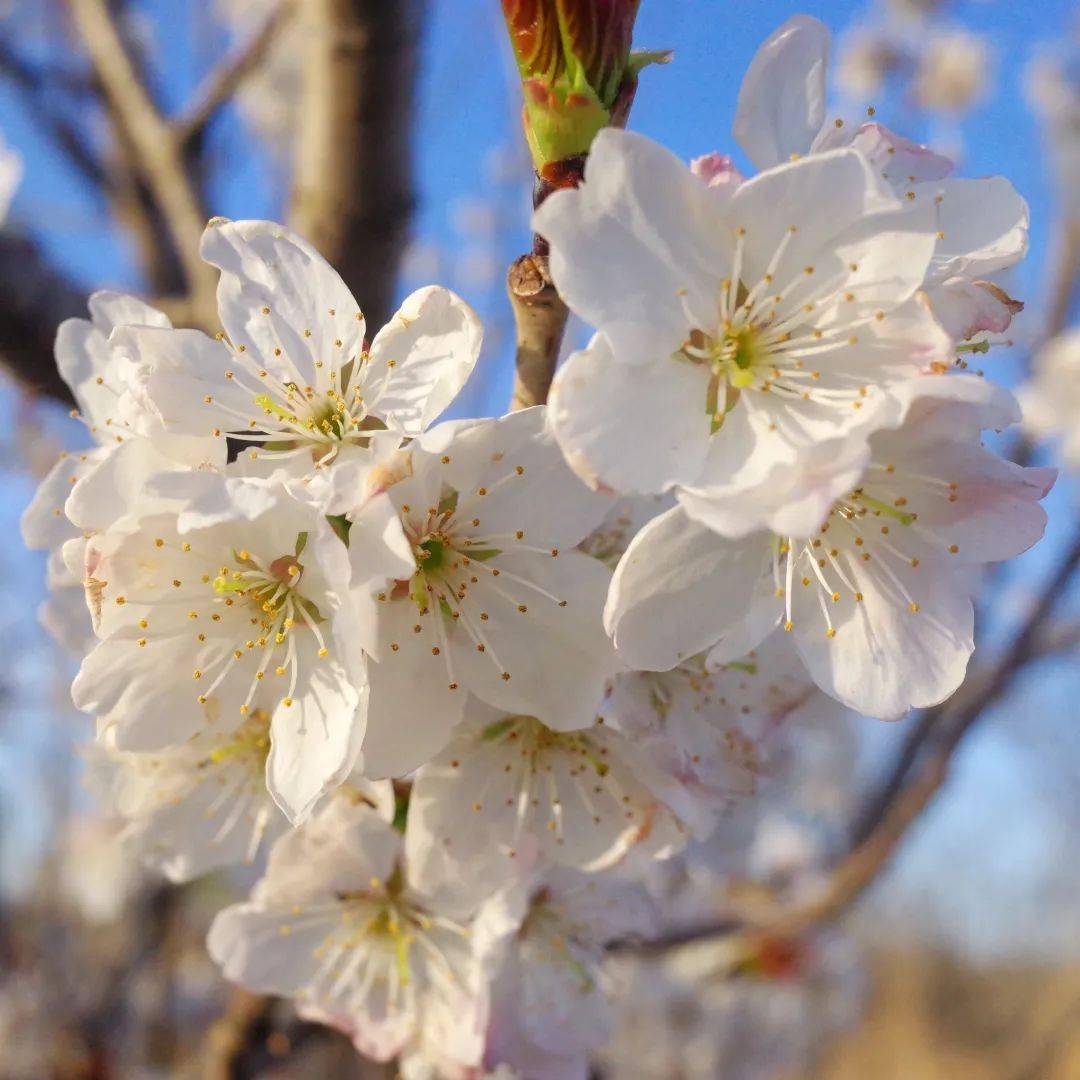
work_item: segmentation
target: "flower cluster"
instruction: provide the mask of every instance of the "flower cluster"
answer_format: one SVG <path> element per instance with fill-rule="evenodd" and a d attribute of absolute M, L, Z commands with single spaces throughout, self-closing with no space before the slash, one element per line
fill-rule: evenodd
<path fill-rule="evenodd" d="M 577 1076 L 613 1025 L 607 944 L 658 926 L 657 864 L 684 862 L 695 845 L 738 846 L 753 831 L 760 793 L 789 773 L 801 730 L 842 726 L 847 708 L 885 719 L 943 700 L 960 685 L 972 647 L 972 590 L 980 566 L 1018 554 L 1040 537 L 1051 473 L 1008 464 L 982 446 L 981 433 L 1016 419 L 1012 397 L 968 369 L 966 355 L 986 352 L 1020 308 L 993 279 L 1025 253 L 1027 207 L 1006 181 L 951 179 L 949 162 L 871 122 L 852 129 L 824 117 L 825 31 L 811 19 L 794 19 L 764 43 L 742 86 L 735 136 L 760 172 L 747 179 L 716 153 L 686 165 L 642 136 L 606 129 L 595 138 L 582 186 L 551 196 L 535 215 L 561 296 L 597 334 L 559 370 L 551 404 L 497 418 L 438 422 L 476 365 L 482 330 L 472 309 L 445 288 L 421 288 L 374 334 L 344 282 L 309 244 L 272 222 L 212 220 L 201 253 L 219 272 L 220 334 L 173 328 L 162 314 L 127 296 L 96 294 L 90 317 L 60 327 L 56 356 L 96 445 L 56 464 L 23 519 L 27 542 L 53 553 L 52 622 L 81 656 L 73 700 L 97 722 L 89 776 L 134 854 L 177 882 L 238 863 L 265 865 L 250 898 L 218 914 L 208 947 L 229 980 L 294 999 L 303 1014 L 349 1032 L 360 1051 L 415 1076 L 462 1076 L 503 1066 L 523 1076 Z"/>

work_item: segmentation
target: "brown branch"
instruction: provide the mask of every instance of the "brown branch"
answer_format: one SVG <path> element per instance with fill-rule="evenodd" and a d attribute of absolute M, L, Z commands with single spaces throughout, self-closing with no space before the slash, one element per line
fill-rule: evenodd
<path fill-rule="evenodd" d="M 914 823 L 933 800 L 947 778 L 953 754 L 971 727 L 1009 688 L 1028 662 L 1044 654 L 1042 648 L 1047 622 L 1080 563 L 1080 534 L 1078 530 L 1050 579 L 1046 583 L 1011 644 L 984 676 L 974 679 L 951 701 L 928 711 L 930 735 L 911 777 L 882 808 L 874 827 L 829 872 L 822 887 L 810 899 L 796 905 L 769 904 L 760 912 L 742 914 L 703 926 L 683 928 L 646 942 L 625 941 L 614 944 L 614 950 L 656 953 L 705 939 L 741 933 L 786 937 L 797 936 L 816 925 L 833 921 L 844 913 L 884 869 Z"/>
<path fill-rule="evenodd" d="M 263 62 L 279 33 L 288 22 L 293 10 L 291 0 L 281 0 L 257 31 L 230 53 L 208 76 L 193 94 L 191 103 L 172 125 L 180 146 L 188 146 L 199 138 L 220 110 L 232 97 L 247 77 Z"/>
<path fill-rule="evenodd" d="M 546 255 L 525 254 L 510 265 L 507 286 L 516 328 L 516 374 L 510 409 L 514 411 L 545 403 L 548 397 L 568 316 L 568 309 L 559 296 L 551 279 Z"/>
<path fill-rule="evenodd" d="M 86 317 L 86 294 L 51 265 L 35 242 L 26 237 L 4 232 L 0 234 L 0 357 L 8 371 L 24 386 L 35 393 L 47 395 L 67 405 L 74 404 L 71 392 L 60 376 L 53 357 L 53 344 L 57 326 L 66 318 L 76 316 Z"/>
<path fill-rule="evenodd" d="M 300 104 L 302 120 L 296 141 L 290 223 L 334 265 L 355 294 L 373 331 L 383 324 L 391 313 L 398 265 L 408 238 L 409 223 L 415 202 L 412 161 L 412 135 L 419 46 L 426 0 L 298 0 L 297 7 L 305 50 Z"/>
<path fill-rule="evenodd" d="M 213 270 L 199 259 L 199 243 L 207 216 L 187 172 L 176 134 L 155 106 L 116 25 L 107 0 L 67 0 L 73 19 L 103 90 L 108 111 L 122 149 L 129 152 L 134 166 L 145 180 L 166 223 L 185 272 L 188 288 L 199 310 L 205 312 L 207 321 L 213 320 L 215 281 Z"/>

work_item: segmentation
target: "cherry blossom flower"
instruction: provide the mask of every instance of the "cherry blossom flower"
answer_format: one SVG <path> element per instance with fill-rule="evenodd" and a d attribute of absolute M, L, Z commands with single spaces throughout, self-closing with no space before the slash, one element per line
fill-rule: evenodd
<path fill-rule="evenodd" d="M 1027 252 L 1028 206 L 1004 178 L 970 179 L 951 178 L 952 162 L 872 121 L 856 127 L 826 117 L 829 32 L 822 22 L 801 14 L 788 20 L 765 41 L 752 60 L 740 90 L 733 135 L 759 169 L 768 169 L 793 158 L 820 153 L 844 144 L 859 150 L 876 170 L 911 207 L 932 206 L 937 242 L 923 285 L 936 316 L 955 339 L 965 341 L 981 331 L 1004 332 L 1022 305 L 985 280 L 1019 261 Z"/>
<path fill-rule="evenodd" d="M 88 748 L 87 784 L 107 813 L 126 823 L 121 839 L 129 857 L 140 859 L 175 882 L 189 881 L 217 867 L 253 862 L 261 846 L 285 832 L 289 823 L 271 797 L 266 787 L 266 764 L 271 747 L 270 716 L 264 709 L 256 709 L 233 731 L 205 728 L 179 747 L 157 752 L 119 751 L 105 743 Z M 374 805 L 387 821 L 394 817 L 394 798 L 388 782 L 371 782 L 355 775 L 348 781 L 351 791 Z"/>
<path fill-rule="evenodd" d="M 633 847 L 641 846 L 655 857 L 665 857 L 685 843 L 685 829 L 664 800 L 678 786 L 624 735 L 603 721 L 582 730 L 556 731 L 530 716 L 510 715 L 471 699 L 464 720 L 440 755 L 417 771 L 409 805 L 406 851 L 417 880 L 429 891 L 451 889 L 485 897 L 498 887 L 514 864 L 508 860 L 537 858 L 594 872 L 614 865 Z"/>
<path fill-rule="evenodd" d="M 347 550 L 323 516 L 292 498 L 278 485 L 203 472 L 159 478 L 160 489 L 183 497 L 180 513 L 151 513 L 139 520 L 137 532 L 113 531 L 89 541 L 86 558 L 87 588 L 100 641 L 84 661 L 73 687 L 75 705 L 97 716 L 99 732 L 108 732 L 119 750 L 157 751 L 180 745 L 209 725 L 228 733 L 262 710 L 270 716 L 271 747 L 266 764 L 267 782 L 274 799 L 294 822 L 304 818 L 322 795 L 352 770 L 363 734 L 367 691 L 359 608 L 349 601 L 354 579 Z M 379 557 L 393 557 L 358 538 L 355 559 L 368 555 L 377 574 Z"/>
<path fill-rule="evenodd" d="M 550 241 L 552 273 L 569 306 L 601 329 L 587 350 L 573 355 L 556 376 L 551 405 L 552 426 L 570 465 L 589 483 L 628 492 L 695 489 L 700 494 L 692 514 L 706 521 L 712 504 L 737 502 L 742 523 L 759 523 L 757 502 L 776 482 L 775 471 L 797 469 L 800 458 L 817 442 L 884 422 L 893 385 L 952 357 L 952 343 L 918 295 L 936 244 L 932 207 L 906 208 L 859 152 L 845 148 L 777 166 L 741 184 L 732 194 L 706 186 L 678 160 L 641 136 L 606 130 L 596 140 L 581 189 L 553 194 L 536 214 L 536 228 Z"/>
<path fill-rule="evenodd" d="M 974 573 L 982 564 L 1014 557 L 1040 539 L 1047 519 L 1038 503 L 1053 482 L 1054 470 L 1021 468 L 994 456 L 979 444 L 979 432 L 986 427 L 1000 428 L 1017 419 L 1013 399 L 972 376 L 913 380 L 902 422 L 871 435 L 868 446 L 824 443 L 818 451 L 832 461 L 827 475 L 846 479 L 845 490 L 817 482 L 810 464 L 807 503 L 814 506 L 820 524 L 808 537 L 762 530 L 728 542 L 693 520 L 681 506 L 656 518 L 636 536 L 615 574 L 604 620 L 622 656 L 635 667 L 664 670 L 711 646 L 710 664 L 741 657 L 778 624 L 790 631 L 812 677 L 823 690 L 860 712 L 884 718 L 900 717 L 910 706 L 930 706 L 949 696 L 961 682 L 972 648 Z"/>
<path fill-rule="evenodd" d="M 251 442 L 242 460 L 254 459 L 263 470 L 300 476 L 338 460 L 363 462 L 378 429 L 388 428 L 391 449 L 404 436 L 417 436 L 448 406 L 472 371 L 480 348 L 481 326 L 473 311 L 451 292 L 434 286 L 416 291 L 366 348 L 364 316 L 345 284 L 311 245 L 275 222 L 213 220 L 203 235 L 202 257 L 221 271 L 217 301 L 224 331 L 216 340 L 194 330 L 126 328 L 113 335 L 113 346 L 134 364 L 134 397 L 171 432 Z"/>
<path fill-rule="evenodd" d="M 1080 383 L 1080 330 L 1072 330 L 1053 339 L 1034 358 L 1032 379 L 1020 391 L 1024 426 L 1031 435 L 1038 438 L 1061 436 L 1061 456 L 1066 465 L 1073 469 L 1080 468 Z"/>
<path fill-rule="evenodd" d="M 492 420 L 443 424 L 412 446 L 389 475 L 386 493 L 396 508 L 407 545 L 409 565 L 392 587 L 379 589 L 374 598 L 376 628 L 370 669 L 371 707 L 364 749 L 365 769 L 371 776 L 403 775 L 439 752 L 463 713 L 467 691 L 508 712 L 523 712 L 560 731 L 591 726 L 608 676 L 620 667 L 599 620 L 611 573 L 599 562 L 573 548 L 602 519 L 609 501 L 583 488 L 567 467 L 545 426 L 545 410 L 539 407 Z M 352 530 L 370 528 L 371 503 L 351 512 Z"/>
<path fill-rule="evenodd" d="M 225 465 L 225 449 L 212 440 L 177 437 L 162 431 L 127 400 L 130 372 L 124 360 L 111 351 L 107 338 L 116 327 L 131 324 L 163 328 L 170 325 L 165 315 L 134 297 L 105 291 L 94 293 L 89 300 L 90 320 L 71 318 L 59 326 L 54 353 L 60 373 L 69 386 L 79 408 L 72 413 L 85 424 L 96 445 L 80 452 L 64 453 L 42 481 L 22 517 L 22 535 L 28 547 L 50 551 L 49 585 L 52 596 L 42 613 L 42 620 L 55 637 L 79 656 L 90 634 L 82 592 L 82 574 L 69 568 L 82 559 L 77 548 L 85 543 L 84 533 L 108 528 L 124 517 L 135 499 L 145 500 L 145 482 L 154 472 Z M 74 546 L 66 557 L 60 551 L 67 542 Z"/>
<path fill-rule="evenodd" d="M 392 1059 L 421 1038 L 428 1027 L 454 1041 L 463 1068 L 477 1064 L 482 1051 L 485 1005 L 466 925 L 430 906 L 429 900 L 413 888 L 407 865 L 401 859 L 401 835 L 366 805 L 341 793 L 312 821 L 274 844 L 266 872 L 248 902 L 228 907 L 213 921 L 208 940 L 208 950 L 227 978 L 257 992 L 294 997 L 302 1014 L 340 1028 L 352 1038 L 360 1052 L 381 1062 Z"/>
<path fill-rule="evenodd" d="M 489 1069 L 504 1064 L 535 1080 L 568 1080 L 587 1077 L 587 1053 L 607 1039 L 612 1024 L 608 979 L 604 969 L 605 947 L 612 939 L 649 932 L 656 918 L 644 890 L 607 875 L 587 875 L 563 867 L 521 875 L 492 897 L 478 913 L 474 929 L 476 948 L 486 977 L 491 981 L 491 1018 L 484 1063 Z"/>

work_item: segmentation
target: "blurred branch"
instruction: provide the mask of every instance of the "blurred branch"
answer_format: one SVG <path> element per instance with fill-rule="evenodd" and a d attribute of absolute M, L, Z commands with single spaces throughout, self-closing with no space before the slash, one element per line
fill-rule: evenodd
<path fill-rule="evenodd" d="M 1067 324 L 1080 272 L 1080 220 L 1067 220 L 1058 232 L 1058 246 L 1051 280 L 1048 291 L 1049 301 L 1046 314 L 1045 339 L 1048 340 L 1061 332 Z"/>
<path fill-rule="evenodd" d="M 984 674 L 971 679 L 951 701 L 926 711 L 920 722 L 921 742 L 912 753 L 911 778 L 897 785 L 891 777 L 886 786 L 894 793 L 888 798 L 871 800 L 876 809 L 863 826 L 865 834 L 828 873 L 820 889 L 806 901 L 794 905 L 768 904 L 763 911 L 744 913 L 704 926 L 682 929 L 646 942 L 618 942 L 616 949 L 653 953 L 704 939 L 741 933 L 786 937 L 801 935 L 813 926 L 837 919 L 882 872 L 914 823 L 933 800 L 948 777 L 952 755 L 972 726 L 1009 688 L 1029 661 L 1039 656 L 1046 624 L 1080 563 L 1080 534 L 1078 530 L 1009 647 Z"/>
<path fill-rule="evenodd" d="M 28 389 L 54 398 L 69 406 L 74 404 L 70 391 L 58 373 L 53 356 L 54 336 L 59 323 L 70 316 L 86 316 L 86 294 L 52 267 L 35 242 L 25 237 L 4 232 L 0 234 L 0 356 L 8 370 Z"/>
<path fill-rule="evenodd" d="M 291 0 L 281 0 L 256 32 L 245 42 L 231 52 L 207 77 L 193 95 L 192 102 L 172 124 L 181 147 L 187 146 L 200 137 L 221 108 L 228 102 L 243 82 L 264 60 L 282 28 L 287 24 L 294 9 Z"/>
<path fill-rule="evenodd" d="M 410 218 L 415 202 L 412 169 L 412 139 L 420 39 L 426 0 L 298 0 L 297 7 L 305 49 L 300 100 L 302 120 L 296 139 L 290 224 L 335 266 L 358 299 L 371 327 L 381 327 L 391 312 L 398 264 L 407 242 Z"/>
<path fill-rule="evenodd" d="M 186 169 L 177 134 L 158 111 L 121 36 L 107 0 L 67 0 L 73 19 L 103 90 L 108 111 L 121 146 L 131 158 L 131 165 L 145 180 L 167 224 L 185 273 L 189 290 L 198 310 L 205 310 L 212 320 L 215 274 L 199 257 L 199 243 L 207 217 Z"/>
<path fill-rule="evenodd" d="M 516 335 L 516 374 L 510 409 L 514 411 L 543 403 L 547 401 L 569 312 L 556 290 L 550 276 L 547 257 L 543 255 L 526 254 L 514 261 L 509 269 L 507 286 L 515 323 Z"/>
<path fill-rule="evenodd" d="M 99 188 L 105 189 L 108 179 L 105 170 L 91 148 L 85 141 L 77 126 L 50 106 L 45 98 L 45 91 L 56 85 L 58 75 L 50 70 L 42 70 L 19 55 L 7 41 L 0 40 L 0 73 L 18 90 L 27 113 L 35 118 L 41 130 L 49 133 L 55 144 L 84 178 Z M 83 84 L 73 84 L 73 88 L 85 90 L 90 88 Z"/>

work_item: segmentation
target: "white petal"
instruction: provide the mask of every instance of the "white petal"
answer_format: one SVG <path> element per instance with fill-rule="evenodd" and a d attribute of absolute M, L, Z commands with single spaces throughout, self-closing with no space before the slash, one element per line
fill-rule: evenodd
<path fill-rule="evenodd" d="M 471 588 L 469 611 L 475 620 L 478 606 L 490 617 L 476 623 L 489 646 L 483 655 L 461 625 L 456 626 L 449 642 L 456 669 L 462 673 L 462 682 L 485 701 L 511 711 L 533 715 L 555 730 L 570 730 L 592 724 L 609 676 L 622 668 L 602 627 L 601 615 L 611 573 L 601 562 L 574 550 L 561 552 L 557 558 L 516 554 L 512 550 L 484 564 L 503 573 L 499 579 L 483 577 Z M 536 588 L 525 587 L 520 581 L 529 580 Z"/>
<path fill-rule="evenodd" d="M 390 427 L 412 436 L 422 433 L 452 402 L 472 372 L 479 355 L 482 339 L 482 326 L 474 311 L 450 290 L 433 286 L 419 290 L 408 297 L 391 320 L 376 336 L 360 371 L 359 384 L 369 411 L 384 420 Z"/>
<path fill-rule="evenodd" d="M 718 219 L 719 202 L 679 159 L 643 136 L 607 127 L 594 140 L 581 188 L 553 193 L 534 215 L 534 227 L 551 245 L 551 272 L 561 295 L 572 310 L 607 335 L 618 361 L 636 365 L 670 355 L 694 325 L 702 325 L 715 307 L 716 291 L 730 264 L 730 246 Z"/>
<path fill-rule="evenodd" d="M 609 497 L 590 491 L 569 469 L 547 424 L 547 406 L 538 406 L 491 420 L 440 425 L 424 440 L 439 439 L 446 453 L 431 452 L 430 457 L 414 457 L 414 470 L 438 494 L 442 482 L 459 491 L 458 512 L 468 509 L 479 517 L 484 536 L 525 531 L 525 541 L 534 546 L 565 548 L 576 544 L 601 522 L 612 502 Z M 450 438 L 440 438 L 445 427 Z"/>
<path fill-rule="evenodd" d="M 768 534 L 755 534 L 739 542 L 727 541 L 690 519 L 679 506 L 653 519 L 634 538 L 615 571 L 604 615 L 605 625 L 625 663 L 636 669 L 669 670 L 682 660 L 719 643 L 735 650 L 731 660 L 748 652 L 767 633 L 767 627 L 755 628 L 756 640 L 745 640 L 770 555 Z"/>
<path fill-rule="evenodd" d="M 382 643 L 381 661 L 369 663 L 370 692 L 367 730 L 363 744 L 363 773 L 372 778 L 403 776 L 434 756 L 446 743 L 465 706 L 466 690 L 461 686 L 454 690 L 449 689 L 450 680 L 444 655 L 434 655 L 432 650 L 441 646 L 431 628 L 432 614 L 420 617 L 412 600 L 404 599 L 380 604 L 379 638 Z M 414 632 L 414 626 L 421 626 L 420 633 Z"/>
<path fill-rule="evenodd" d="M 216 218 L 202 235 L 201 254 L 206 261 L 222 270 L 218 288 L 218 305 L 222 323 L 234 347 L 243 344 L 263 368 L 284 374 L 284 382 L 294 378 L 293 368 L 301 375 L 303 383 L 324 391 L 329 385 L 330 373 L 360 356 L 365 332 L 364 319 L 353 296 L 337 273 L 310 244 L 278 223 L 257 220 L 229 222 Z M 281 349 L 285 359 L 275 356 L 275 349 Z"/>
<path fill-rule="evenodd" d="M 991 282 L 958 277 L 952 277 L 929 289 L 928 296 L 935 314 L 946 330 L 956 341 L 967 341 L 979 332 L 1003 333 L 1009 328 L 1015 315 L 1023 310 L 1024 304 L 1011 298 L 1006 292 Z"/>
<path fill-rule="evenodd" d="M 741 84 L 733 133 L 736 140 L 758 169 L 765 169 L 808 152 L 824 121 L 826 100 L 826 77 L 829 47 L 829 31 L 823 23 L 809 16 L 799 15 L 790 19 L 770 35 L 755 54 Z"/>
<path fill-rule="evenodd" d="M 368 687 L 352 685 L 343 666 L 328 657 L 320 659 L 309 655 L 303 658 L 304 674 L 290 707 L 280 703 L 274 712 L 271 729 L 272 748 L 267 761 L 267 786 L 275 801 L 294 825 L 301 824 L 324 795 L 342 783 L 356 763 L 365 729 L 364 717 Z"/>
<path fill-rule="evenodd" d="M 102 448 L 78 453 L 64 454 L 42 479 L 31 501 L 21 517 L 21 530 L 24 543 L 32 549 L 52 550 L 77 534 L 78 530 L 66 516 L 64 506 L 74 486 L 97 466 L 108 451 Z"/>
<path fill-rule="evenodd" d="M 863 596 L 861 603 L 845 592 L 839 602 L 828 607 L 837 634 L 828 638 L 813 590 L 795 590 L 793 619 L 796 646 L 818 686 L 841 702 L 865 714 L 883 719 L 897 719 L 912 707 L 930 707 L 949 697 L 963 680 L 973 647 L 973 608 L 966 579 L 949 569 L 926 563 L 904 577 L 904 582 L 919 610 L 912 613 L 905 598 L 897 595 L 895 587 L 873 562 L 857 564 L 852 560 L 847 567 Z"/>
<path fill-rule="evenodd" d="M 587 349 L 571 355 L 558 372 L 551 391 L 549 410 L 552 428 L 569 465 L 590 487 L 604 486 L 625 493 L 658 493 L 677 483 L 691 483 L 698 477 L 709 446 L 710 418 L 705 407 L 709 377 L 704 367 L 665 358 L 634 368 L 618 363 L 603 335 L 596 335 Z"/>
<path fill-rule="evenodd" d="M 171 327 L 170 321 L 165 314 L 138 298 L 131 295 L 107 290 L 94 292 L 88 299 L 88 306 L 93 324 L 107 338 L 115 327 L 126 325 L 162 327 Z"/>
<path fill-rule="evenodd" d="M 1013 265 L 1025 255 L 1028 245 L 1029 213 L 1027 203 L 1003 176 L 982 179 L 950 179 L 918 186 L 915 190 L 918 200 L 940 199 L 940 222 L 938 227 L 942 234 L 934 256 L 932 282 L 940 282 L 957 275 L 980 279 Z"/>

